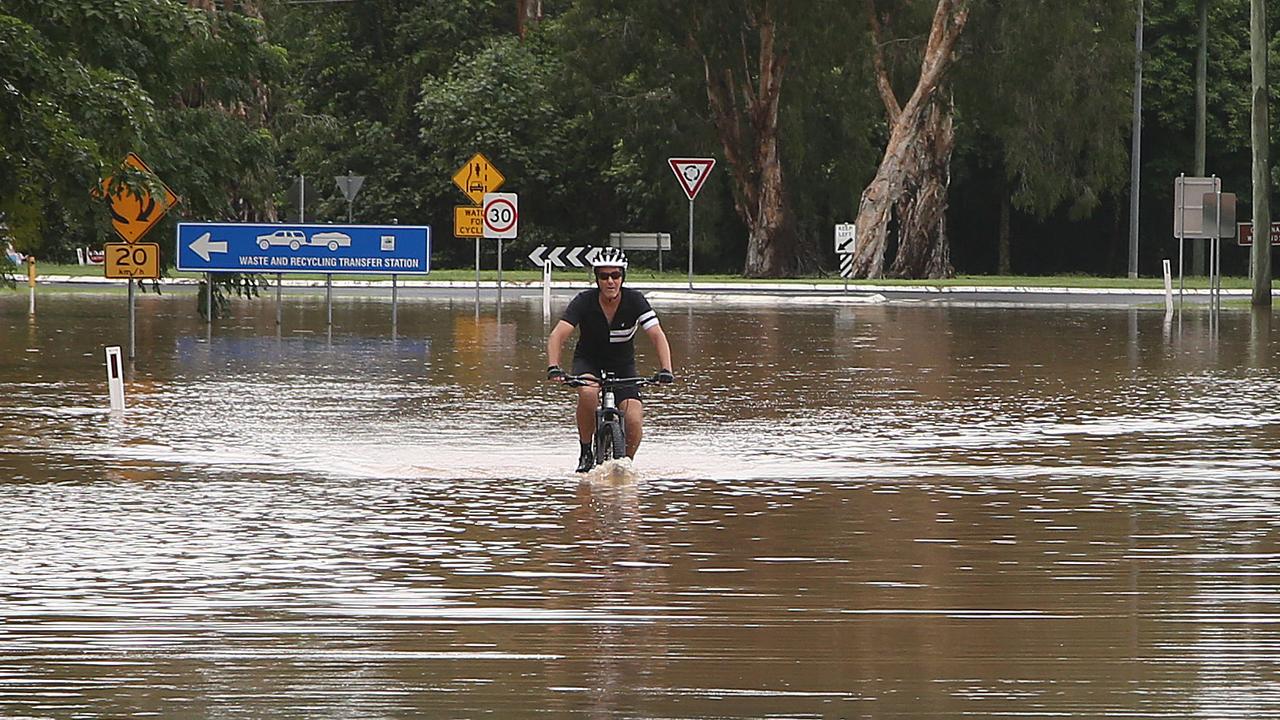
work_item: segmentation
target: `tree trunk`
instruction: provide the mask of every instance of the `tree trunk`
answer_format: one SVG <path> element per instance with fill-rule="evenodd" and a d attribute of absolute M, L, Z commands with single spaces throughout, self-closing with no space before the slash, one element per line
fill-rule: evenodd
<path fill-rule="evenodd" d="M 911 98 L 899 109 L 893 96 L 879 41 L 880 25 L 872 2 L 871 29 L 875 38 L 877 83 L 889 117 L 891 131 L 884 156 L 873 179 L 862 193 L 856 220 L 858 243 L 853 262 L 853 275 L 862 278 L 883 277 L 890 220 L 898 209 L 899 250 L 892 274 L 910 277 L 943 277 L 952 274 L 945 230 L 945 213 L 949 176 L 949 163 L 954 144 L 950 102 L 939 99 L 943 77 L 953 61 L 955 45 L 968 17 L 967 0 L 939 0 L 921 65 L 921 74 Z"/>
<path fill-rule="evenodd" d="M 743 274 L 748 277 L 779 277 L 798 269 L 797 238 L 783 194 L 784 188 L 775 132 L 757 148 L 758 186 L 755 207 L 740 212 L 748 226 L 747 251 Z"/>
<path fill-rule="evenodd" d="M 517 32 L 520 38 L 524 39 L 528 28 L 541 20 L 543 16 L 542 7 L 542 0 L 517 0 L 516 4 L 517 8 L 516 12 L 517 16 Z"/>
<path fill-rule="evenodd" d="M 740 68 L 716 68 L 709 53 L 699 45 L 700 28 L 695 25 L 688 40 L 703 58 L 709 103 L 731 177 L 735 209 L 748 230 L 747 250 L 743 273 L 748 277 L 777 277 L 817 268 L 818 251 L 815 240 L 797 238 L 786 192 L 778 144 L 778 125 L 780 91 L 789 55 L 777 42 L 775 21 L 770 3 L 766 2 L 756 12 L 749 12 L 747 26 L 756 30 L 759 50 L 754 64 L 743 51 Z M 743 49 L 753 45 L 743 38 Z"/>
<path fill-rule="evenodd" d="M 949 100 L 945 102 L 936 94 L 925 117 L 925 123 L 912 147 L 915 156 L 913 162 L 917 169 L 915 176 L 909 179 L 907 189 L 898 206 L 898 225 L 899 247 L 889 275 L 896 277 L 937 279 L 955 276 L 949 260 L 949 247 L 946 232 L 946 215 L 949 185 L 949 165 L 954 145 L 953 107 Z"/>
<path fill-rule="evenodd" d="M 998 237 L 998 255 L 997 274 L 1007 276 L 1011 274 L 1010 229 L 1011 203 L 1006 179 L 1002 183 L 1002 190 L 1000 194 L 1000 203 Z"/>
<path fill-rule="evenodd" d="M 1268 36 L 1266 29 L 1266 0 L 1251 0 L 1251 32 L 1250 36 L 1252 92 L 1251 133 L 1252 147 L 1252 187 L 1254 242 L 1251 251 L 1252 283 L 1251 301 L 1253 306 L 1270 308 L 1272 303 L 1271 291 L 1272 277 L 1271 266 L 1269 186 L 1270 182 L 1268 100 L 1267 94 Z"/>

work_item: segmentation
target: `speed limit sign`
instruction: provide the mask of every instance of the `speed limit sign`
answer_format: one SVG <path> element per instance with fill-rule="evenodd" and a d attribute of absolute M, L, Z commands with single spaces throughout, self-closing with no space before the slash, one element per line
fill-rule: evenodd
<path fill-rule="evenodd" d="M 495 239 L 508 239 L 517 237 L 518 213 L 518 196 L 514 193 L 486 193 L 483 197 L 483 211 L 484 237 Z"/>
<path fill-rule="evenodd" d="M 104 243 L 105 257 L 105 278 L 114 278 L 159 279 L 159 267 L 160 245 L 155 243 L 136 243 Z"/>

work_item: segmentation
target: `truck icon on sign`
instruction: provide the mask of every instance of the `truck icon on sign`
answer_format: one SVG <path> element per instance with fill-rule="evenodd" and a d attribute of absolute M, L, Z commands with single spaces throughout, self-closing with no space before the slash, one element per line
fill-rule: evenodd
<path fill-rule="evenodd" d="M 292 250 L 298 250 L 303 246 L 327 247 L 330 251 L 335 251 L 340 247 L 351 247 L 351 237 L 345 233 L 333 231 L 318 232 L 308 238 L 302 230 L 287 230 L 281 229 L 268 234 L 256 236 L 257 245 L 264 251 L 273 246 L 287 246 Z"/>

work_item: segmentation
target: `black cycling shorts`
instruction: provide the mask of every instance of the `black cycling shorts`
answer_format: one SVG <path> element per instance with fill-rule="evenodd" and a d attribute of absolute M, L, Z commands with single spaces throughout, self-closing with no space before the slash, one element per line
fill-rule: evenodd
<path fill-rule="evenodd" d="M 637 372 L 635 364 L 621 368 L 603 368 L 598 364 L 586 358 L 573 357 L 572 374 L 576 375 L 587 374 L 599 377 L 602 369 L 608 371 L 613 377 L 637 377 Z M 615 400 L 619 406 L 623 400 L 630 399 L 642 400 L 639 387 L 634 385 L 633 386 L 614 388 Z"/>

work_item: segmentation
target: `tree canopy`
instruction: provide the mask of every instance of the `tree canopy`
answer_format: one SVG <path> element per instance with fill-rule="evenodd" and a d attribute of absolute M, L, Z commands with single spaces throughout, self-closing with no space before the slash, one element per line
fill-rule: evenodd
<path fill-rule="evenodd" d="M 106 203 L 94 193 L 107 175 L 139 189 L 158 179 L 120 169 L 126 152 L 139 153 L 182 200 L 155 234 L 171 237 L 175 221 L 281 220 L 291 179 L 306 174 L 319 192 L 307 219 L 345 221 L 347 207 L 331 180 L 350 171 L 368 178 L 353 210 L 357 221 L 429 224 L 435 228 L 433 267 L 467 266 L 472 243 L 452 238 L 453 207 L 469 203 L 451 184 L 452 173 L 476 151 L 490 158 L 521 198 L 522 223 L 514 254 L 538 244 L 600 244 L 618 230 L 668 231 L 683 257 L 687 203 L 665 163 L 672 156 L 713 156 L 719 161 L 697 202 L 696 264 L 699 269 L 767 275 L 834 271 L 833 224 L 852 221 L 892 139 L 883 77 L 900 103 L 915 87 L 936 1 L 898 4 L 833 2 L 796 4 L 773 0 L 629 3 L 618 0 L 543 0 L 541 20 L 523 3 L 492 0 L 364 0 L 358 3 L 218 2 L 211 0 L 6 0 L 0 10 L 0 219 L 18 250 L 61 261 L 111 239 Z M 1130 0 L 1034 1 L 966 0 L 967 25 L 950 53 L 944 86 L 955 150 L 943 154 L 941 226 L 950 245 L 948 260 L 959 272 L 1117 272 L 1125 250 L 1118 228 L 1126 225 L 1134 8 Z M 1193 68 L 1198 32 L 1195 0 L 1147 0 L 1143 188 L 1143 271 L 1153 272 L 1167 251 L 1172 178 L 1191 169 Z M 1208 166 L 1244 199 L 1249 184 L 1247 0 L 1210 2 Z"/>

